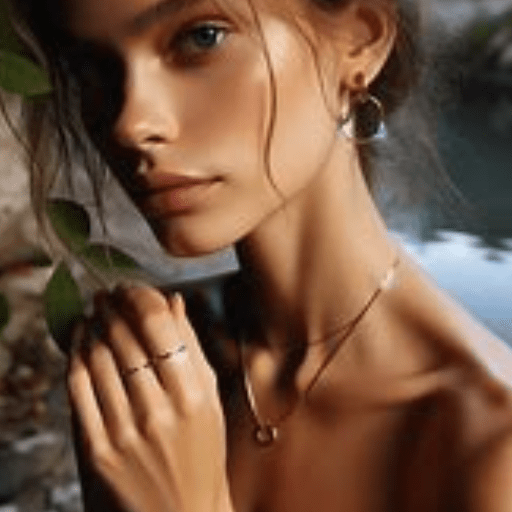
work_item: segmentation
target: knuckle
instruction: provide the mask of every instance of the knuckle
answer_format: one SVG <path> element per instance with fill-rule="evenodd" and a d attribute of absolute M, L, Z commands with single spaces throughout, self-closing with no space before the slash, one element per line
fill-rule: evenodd
<path fill-rule="evenodd" d="M 156 306 L 146 310 L 142 316 L 141 320 L 142 328 L 147 332 L 160 331 L 169 326 L 170 316 L 169 311 L 162 307 Z"/>
<path fill-rule="evenodd" d="M 206 392 L 200 389 L 195 388 L 187 390 L 189 391 L 184 395 L 181 409 L 183 416 L 189 418 L 194 417 L 203 412 L 209 407 L 209 400 Z"/>
<path fill-rule="evenodd" d="M 156 289 L 146 286 L 141 285 L 128 288 L 126 291 L 126 297 L 139 307 L 143 308 L 164 307 L 167 303 L 165 297 Z"/>
<path fill-rule="evenodd" d="M 127 427 L 121 428 L 113 435 L 112 442 L 116 450 L 122 453 L 128 454 L 137 451 L 140 442 L 139 437 L 137 430 L 133 427 Z"/>
<path fill-rule="evenodd" d="M 117 456 L 115 452 L 109 444 L 105 442 L 101 443 L 96 442 L 91 445 L 89 451 L 89 459 L 91 460 L 93 467 L 94 467 L 101 472 L 110 471 L 117 466 Z"/>
<path fill-rule="evenodd" d="M 122 336 L 126 332 L 126 327 L 122 318 L 119 314 L 113 313 L 106 319 L 105 330 L 110 342 L 117 339 L 117 337 Z"/>
<path fill-rule="evenodd" d="M 146 415 L 145 417 L 141 419 L 140 426 L 142 434 L 145 439 L 157 439 L 161 438 L 163 433 L 169 432 L 173 427 L 174 423 L 170 412 L 166 410 L 162 410 L 157 412 L 156 411 Z"/>

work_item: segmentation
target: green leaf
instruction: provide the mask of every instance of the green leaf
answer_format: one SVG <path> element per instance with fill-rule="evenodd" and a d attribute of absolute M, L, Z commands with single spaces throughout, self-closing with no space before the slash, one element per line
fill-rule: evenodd
<path fill-rule="evenodd" d="M 60 238 L 74 251 L 81 251 L 87 244 L 90 236 L 91 226 L 89 215 L 85 209 L 80 205 L 72 201 L 63 199 L 56 199 L 49 202 L 47 206 L 47 214 L 53 227 Z"/>
<path fill-rule="evenodd" d="M 71 346 L 71 330 L 78 320 L 84 316 L 84 307 L 78 286 L 66 264 L 62 262 L 56 269 L 47 285 L 44 293 L 45 315 L 50 334 L 64 353 L 69 353 Z"/>
<path fill-rule="evenodd" d="M 27 97 L 42 95 L 50 93 L 52 88 L 47 75 L 45 71 L 30 60 L 8 50 L 0 50 L 0 86 L 7 91 L 20 94 Z"/>
<path fill-rule="evenodd" d="M 96 268 L 106 271 L 113 270 L 129 271 L 132 270 L 140 270 L 140 265 L 136 262 L 132 258 L 116 248 L 105 244 L 90 244 L 83 248 L 78 254 L 83 257 Z"/>
<path fill-rule="evenodd" d="M 5 328 L 8 323 L 10 319 L 10 307 L 6 297 L 2 294 L 0 294 L 0 333 Z"/>

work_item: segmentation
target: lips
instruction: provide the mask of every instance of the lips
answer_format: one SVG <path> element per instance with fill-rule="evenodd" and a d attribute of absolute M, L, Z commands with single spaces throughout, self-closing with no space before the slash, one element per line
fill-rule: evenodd
<path fill-rule="evenodd" d="M 209 192 L 221 180 L 217 177 L 211 178 L 195 177 L 175 174 L 150 172 L 139 178 L 137 190 L 134 198 L 145 215 L 149 217 L 158 217 L 198 208 L 206 201 Z"/>
<path fill-rule="evenodd" d="M 166 189 L 186 187 L 207 183 L 213 181 L 215 178 L 207 178 L 188 176 L 186 175 L 170 174 L 162 172 L 159 173 L 151 172 L 146 175 L 141 176 L 140 181 L 143 189 L 147 189 L 142 194 L 150 194 L 154 192 L 158 192 Z"/>

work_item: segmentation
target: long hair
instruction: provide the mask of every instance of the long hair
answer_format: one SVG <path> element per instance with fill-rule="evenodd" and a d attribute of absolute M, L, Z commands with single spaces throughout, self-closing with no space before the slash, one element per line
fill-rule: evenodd
<path fill-rule="evenodd" d="M 74 168 L 79 165 L 89 176 L 99 214 L 103 220 L 101 191 L 109 166 L 114 168 L 122 156 L 125 165 L 137 165 L 126 155 L 111 155 L 102 145 L 122 105 L 122 68 L 117 59 L 107 53 L 94 55 L 94 61 L 89 58 L 88 49 L 76 46 L 66 33 L 64 4 L 62 0 L 17 0 L 10 5 L 14 21 L 26 45 L 26 50 L 48 70 L 54 89 L 47 102 L 26 102 L 23 107 L 24 129 L 28 142 L 32 201 L 39 221 L 44 226 L 45 204 L 56 176 L 61 172 L 71 187 Z M 437 197 L 442 199 L 438 204 L 452 204 L 455 190 L 441 164 L 436 148 L 435 108 L 422 91 L 429 62 L 428 53 L 422 43 L 422 32 L 417 2 L 410 0 L 378 0 L 396 3 L 398 31 L 396 43 L 387 63 L 378 77 L 370 86 L 370 90 L 385 106 L 388 140 L 360 146 L 359 152 L 365 177 L 374 197 L 384 210 L 395 201 L 411 205 L 425 202 Z M 351 0 L 302 0 L 311 3 L 321 12 L 329 14 L 343 9 Z M 265 148 L 267 175 L 272 180 L 271 163 L 269 159 L 275 110 L 270 119 Z M 273 71 L 267 58 L 270 80 Z"/>
<path fill-rule="evenodd" d="M 26 46 L 26 52 L 47 69 L 54 89 L 47 101 L 26 102 L 23 107 L 24 129 L 28 146 L 32 201 L 39 223 L 45 229 L 45 206 L 56 176 L 62 172 L 71 189 L 73 172 L 79 167 L 85 170 L 90 180 L 100 218 L 104 221 L 101 191 L 109 169 L 124 166 L 123 172 L 132 172 L 137 164 L 136 154 L 112 154 L 105 146 L 109 131 L 120 112 L 123 101 L 123 65 L 111 53 L 95 50 L 92 56 L 88 47 L 78 46 L 66 32 L 64 0 L 11 0 L 13 20 Z M 394 208 L 395 204 L 420 204 L 434 200 L 439 204 L 451 204 L 456 191 L 440 163 L 436 148 L 435 110 L 421 91 L 427 75 L 429 56 L 423 45 L 421 22 L 416 0 L 376 0 L 390 3 L 397 11 L 398 37 L 384 69 L 370 87 L 370 92 L 382 102 L 386 116 L 388 140 L 358 146 L 365 178 L 376 200 L 384 210 Z M 241 296 L 250 276 L 242 275 L 226 284 L 224 298 L 225 313 L 227 318 L 227 336 L 236 338 L 242 330 L 256 332 L 261 324 L 255 313 L 259 309 L 244 301 L 233 300 L 232 296 Z M 192 314 L 203 338 L 220 334 L 219 325 L 212 311 L 207 309 L 205 301 L 195 296 L 198 314 Z M 301 0 L 309 3 L 328 19 L 345 7 L 351 0 Z M 276 113 L 274 109 L 268 126 L 265 153 L 267 175 L 272 182 L 270 154 L 273 124 Z M 273 76 L 268 54 L 263 47 L 267 60 L 271 87 Z M 246 0 L 254 10 L 256 24 L 259 18 L 250 0 Z M 272 87 L 274 99 L 277 91 Z M 240 302 L 247 305 L 240 309 Z M 357 119 L 364 124 L 366 119 Z"/>

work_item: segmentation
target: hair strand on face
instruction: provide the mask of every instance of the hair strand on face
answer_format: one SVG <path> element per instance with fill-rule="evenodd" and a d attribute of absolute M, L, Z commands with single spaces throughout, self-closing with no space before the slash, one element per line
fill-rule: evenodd
<path fill-rule="evenodd" d="M 366 0 L 381 2 L 396 14 L 398 33 L 395 44 L 388 61 L 377 78 L 369 87 L 369 92 L 379 99 L 385 107 L 388 140 L 358 148 L 364 175 L 372 192 L 376 179 L 398 192 L 405 181 L 411 183 L 410 191 L 405 189 L 404 204 L 412 197 L 424 202 L 439 193 L 451 204 L 461 204 L 453 187 L 436 154 L 436 128 L 432 113 L 435 105 L 419 91 L 424 85 L 428 61 L 421 47 L 422 41 L 417 3 L 410 0 Z M 40 220 L 44 217 L 44 207 L 50 187 L 43 187 L 54 181 L 55 173 L 64 173 L 70 188 L 75 167 L 80 166 L 84 168 L 90 180 L 100 219 L 106 230 L 101 193 L 102 185 L 108 165 L 92 134 L 87 131 L 83 121 L 88 105 L 79 99 L 84 90 L 69 73 L 65 52 L 69 46 L 65 24 L 64 0 L 9 0 L 17 24 L 25 34 L 25 40 L 37 48 L 26 48 L 29 53 L 43 59 L 54 86 L 54 92 L 44 107 L 39 104 L 27 102 L 24 106 L 28 144 L 31 152 L 32 198 Z M 299 7 L 290 10 L 293 25 L 310 48 L 324 102 L 334 120 L 337 116 L 327 99 L 322 65 L 315 44 L 297 21 L 300 15 L 320 37 L 329 38 L 336 29 L 338 16 L 353 0 L 289 0 Z M 275 76 L 257 8 L 253 0 L 242 0 L 249 6 L 252 18 L 260 39 L 268 71 L 270 95 L 269 114 L 263 152 L 266 176 L 276 193 L 283 198 L 272 172 L 272 142 L 277 114 L 277 93 Z M 418 154 L 412 162 L 411 147 L 418 147 Z M 399 111 L 408 109 L 406 123 Z M 426 169 L 424 163 L 428 161 L 438 163 Z M 44 161 L 42 156 L 52 154 L 56 157 Z M 382 154 L 393 154 L 393 159 L 381 158 Z M 121 95 L 121 91 L 113 89 L 112 94 Z M 384 173 L 381 166 L 390 164 Z M 36 165 L 36 155 L 42 164 Z"/>

